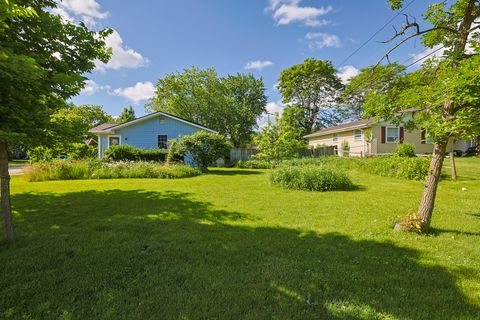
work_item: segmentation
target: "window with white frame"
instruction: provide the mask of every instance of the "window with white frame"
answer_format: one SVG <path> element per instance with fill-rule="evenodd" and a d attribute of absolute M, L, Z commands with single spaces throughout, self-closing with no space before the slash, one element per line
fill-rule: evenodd
<path fill-rule="evenodd" d="M 168 142 L 167 135 L 158 135 L 157 138 L 158 149 L 167 149 L 168 147 Z"/>
<path fill-rule="evenodd" d="M 109 136 L 108 139 L 108 146 L 113 146 L 120 145 L 120 136 Z"/>
<path fill-rule="evenodd" d="M 338 134 L 334 133 L 336 134 L 333 134 L 332 140 L 334 141 L 332 142 L 337 142 L 338 140 Z"/>
<path fill-rule="evenodd" d="M 396 143 L 399 141 L 400 135 L 399 131 L 400 131 L 398 127 L 387 127 L 386 130 L 386 143 Z"/>
<path fill-rule="evenodd" d="M 358 129 L 354 131 L 354 141 L 358 141 L 362 140 L 362 130 Z"/>

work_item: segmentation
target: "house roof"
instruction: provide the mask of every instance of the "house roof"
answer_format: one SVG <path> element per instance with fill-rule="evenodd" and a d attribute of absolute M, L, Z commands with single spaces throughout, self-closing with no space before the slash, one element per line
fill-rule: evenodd
<path fill-rule="evenodd" d="M 121 124 L 111 123 L 106 123 L 88 130 L 93 133 L 108 133 L 114 130 L 129 126 L 142 121 L 159 116 L 163 116 L 182 122 L 186 123 L 204 130 L 212 132 L 217 133 L 216 131 L 208 128 L 199 124 L 173 115 L 162 111 L 158 111 L 135 119 Z"/>
<path fill-rule="evenodd" d="M 339 132 L 347 131 L 351 130 L 364 128 L 369 127 L 373 124 L 374 120 L 374 118 L 371 118 L 367 119 L 362 119 L 355 121 L 347 123 L 322 129 L 318 131 L 305 136 L 303 137 L 305 138 L 309 138 L 322 136 L 328 134 Z"/>
<path fill-rule="evenodd" d="M 117 125 L 117 123 L 104 123 L 90 129 L 89 132 L 95 133 L 96 132 L 101 132 L 112 127 Z"/>

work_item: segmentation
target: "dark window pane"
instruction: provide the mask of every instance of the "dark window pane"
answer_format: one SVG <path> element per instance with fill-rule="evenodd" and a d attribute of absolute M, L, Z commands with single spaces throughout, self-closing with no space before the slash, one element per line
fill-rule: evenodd
<path fill-rule="evenodd" d="M 158 145 L 158 149 L 167 149 L 168 145 L 167 140 L 167 135 L 158 135 L 157 139 Z"/>

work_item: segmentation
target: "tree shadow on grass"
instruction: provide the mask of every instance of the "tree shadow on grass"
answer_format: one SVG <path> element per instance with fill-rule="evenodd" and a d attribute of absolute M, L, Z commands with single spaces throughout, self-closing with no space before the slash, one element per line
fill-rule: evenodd
<path fill-rule="evenodd" d="M 133 319 L 211 318 L 294 319 L 476 319 L 480 314 L 479 308 L 469 303 L 457 287 L 454 276 L 442 267 L 421 265 L 418 251 L 383 242 L 354 240 L 336 233 L 308 234 L 285 228 L 240 226 L 250 218 L 242 213 L 218 210 L 211 204 L 195 200 L 191 194 L 176 192 L 156 192 L 111 190 L 56 194 L 18 194 L 13 196 L 19 240 L 15 245 L 0 245 L 1 276 L 0 281 L 0 311 L 12 317 L 55 318 L 65 314 L 81 319 L 98 318 Z"/>

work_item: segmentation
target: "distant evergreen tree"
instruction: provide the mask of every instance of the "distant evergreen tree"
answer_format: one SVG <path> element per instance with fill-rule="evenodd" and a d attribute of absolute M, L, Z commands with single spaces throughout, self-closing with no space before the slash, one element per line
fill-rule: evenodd
<path fill-rule="evenodd" d="M 136 118 L 135 113 L 132 107 L 133 106 L 129 106 L 124 108 L 121 114 L 117 120 L 118 123 L 123 123 L 134 120 Z"/>

